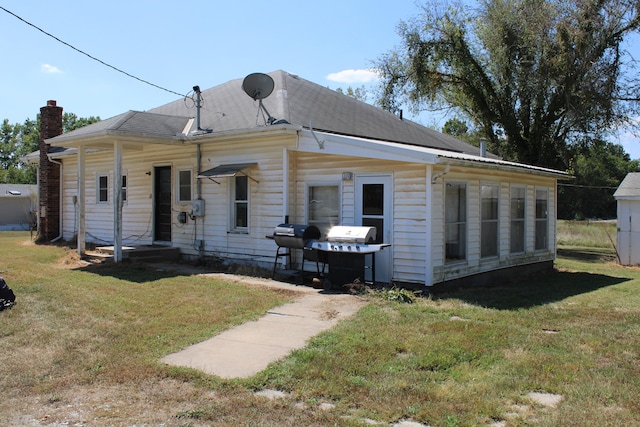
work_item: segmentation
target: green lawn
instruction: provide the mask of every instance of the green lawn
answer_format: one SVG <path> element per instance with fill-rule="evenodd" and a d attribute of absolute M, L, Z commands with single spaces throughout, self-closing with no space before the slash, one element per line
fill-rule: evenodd
<path fill-rule="evenodd" d="M 0 353 L 0 420 L 10 420 L 2 425 L 73 423 L 95 426 L 119 425 L 218 426 L 257 425 L 280 426 L 318 425 L 363 426 L 374 420 L 385 426 L 404 418 L 434 426 L 555 426 L 564 425 L 597 426 L 640 425 L 640 269 L 617 267 L 612 249 L 583 247 L 583 240 L 561 248 L 555 273 L 514 284 L 462 291 L 405 304 L 374 297 L 354 318 L 313 339 L 308 346 L 250 379 L 226 381 L 187 369 L 169 368 L 157 362 L 159 357 L 261 313 L 291 298 L 290 294 L 131 265 L 70 269 L 76 262 L 65 248 L 30 245 L 27 233 L 0 232 L 0 271 L 17 295 L 19 304 L 1 314 L 0 344 L 7 350 Z M 552 393 L 563 398 L 555 408 L 536 403 L 528 396 L 530 392 Z M 289 397 L 273 401 L 252 395 L 263 387 L 285 391 Z M 324 401 L 336 406 L 327 410 L 318 409 Z"/>

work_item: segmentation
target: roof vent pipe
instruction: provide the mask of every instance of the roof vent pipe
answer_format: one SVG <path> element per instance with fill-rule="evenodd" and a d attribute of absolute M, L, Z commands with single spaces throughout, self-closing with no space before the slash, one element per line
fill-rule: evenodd
<path fill-rule="evenodd" d="M 486 138 L 481 138 L 480 141 L 480 156 L 482 157 L 486 157 L 486 150 L 487 142 Z"/>
<path fill-rule="evenodd" d="M 201 131 L 200 113 L 201 107 L 201 92 L 199 86 L 195 85 L 193 89 L 196 95 L 196 130 Z"/>

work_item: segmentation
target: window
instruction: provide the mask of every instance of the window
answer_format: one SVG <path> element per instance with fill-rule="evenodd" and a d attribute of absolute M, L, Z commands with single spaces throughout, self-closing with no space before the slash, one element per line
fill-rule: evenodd
<path fill-rule="evenodd" d="M 339 185 L 334 185 L 310 185 L 308 188 L 307 209 L 308 215 L 308 223 L 319 228 L 322 234 L 326 235 L 332 226 L 339 224 L 340 204 L 339 189 Z"/>
<path fill-rule="evenodd" d="M 535 250 L 543 250 L 548 249 L 548 191 L 545 189 L 536 189 L 536 212 L 535 235 Z"/>
<path fill-rule="evenodd" d="M 510 212 L 510 218 L 511 222 L 510 227 L 510 253 L 523 253 L 525 250 L 525 212 L 526 187 L 511 187 Z"/>
<path fill-rule="evenodd" d="M 248 228 L 249 210 L 249 201 L 248 197 L 249 193 L 248 182 L 248 177 L 243 175 L 235 176 L 233 188 L 232 221 L 232 228 L 238 230 L 245 230 Z"/>
<path fill-rule="evenodd" d="M 498 210 L 499 188 L 497 184 L 486 184 L 481 186 L 481 257 L 489 257 L 498 255 Z"/>
<path fill-rule="evenodd" d="M 178 170 L 178 189 L 177 193 L 179 202 L 186 202 L 192 200 L 192 185 L 191 170 Z"/>
<path fill-rule="evenodd" d="M 466 234 L 467 230 L 466 223 L 467 219 L 466 206 L 466 184 L 460 183 L 447 183 L 445 193 L 445 257 L 447 262 L 457 261 L 466 259 Z"/>
<path fill-rule="evenodd" d="M 121 189 L 122 201 L 123 203 L 127 201 L 127 175 L 123 175 L 122 177 L 121 184 Z"/>
<path fill-rule="evenodd" d="M 108 175 L 99 175 L 97 178 L 97 203 L 108 203 Z"/>

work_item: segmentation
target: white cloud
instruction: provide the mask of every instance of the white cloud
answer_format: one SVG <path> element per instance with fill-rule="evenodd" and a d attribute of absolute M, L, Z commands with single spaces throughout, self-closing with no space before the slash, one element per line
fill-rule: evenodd
<path fill-rule="evenodd" d="M 51 73 L 53 74 L 58 73 L 62 73 L 62 72 L 58 67 L 48 64 L 42 64 L 40 68 L 42 72 L 47 73 Z"/>
<path fill-rule="evenodd" d="M 351 69 L 329 74 L 326 78 L 331 81 L 342 83 L 366 83 L 373 82 L 378 80 L 378 72 L 374 69 L 359 69 L 357 70 Z"/>

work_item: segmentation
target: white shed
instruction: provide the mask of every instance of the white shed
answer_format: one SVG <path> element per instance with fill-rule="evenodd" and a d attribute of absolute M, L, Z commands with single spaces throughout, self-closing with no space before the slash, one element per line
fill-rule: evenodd
<path fill-rule="evenodd" d="M 620 261 L 622 265 L 640 265 L 640 173 L 629 173 L 622 182 L 614 194 L 614 197 L 617 201 L 617 248 Z"/>

